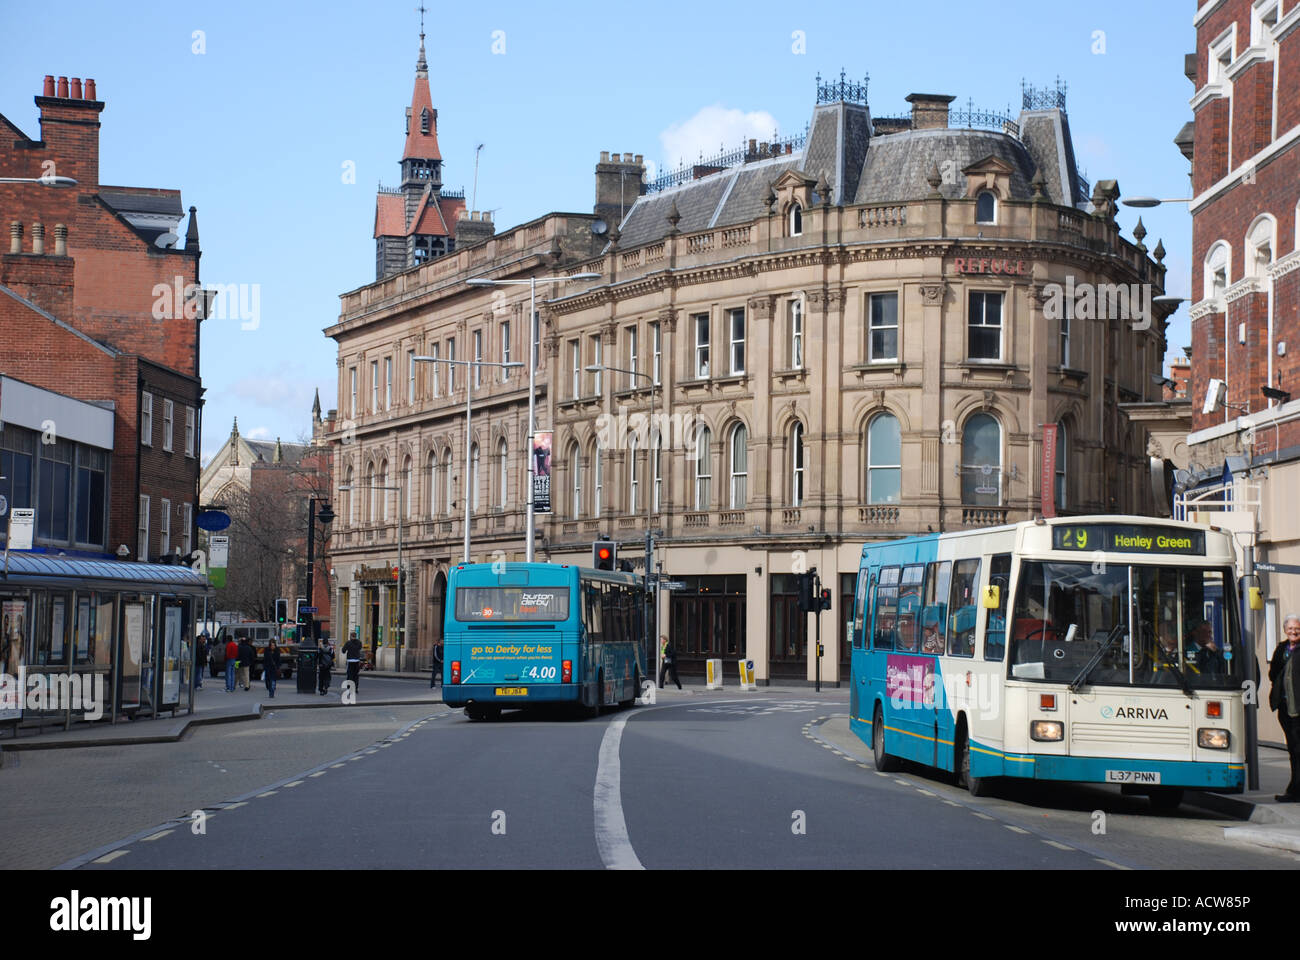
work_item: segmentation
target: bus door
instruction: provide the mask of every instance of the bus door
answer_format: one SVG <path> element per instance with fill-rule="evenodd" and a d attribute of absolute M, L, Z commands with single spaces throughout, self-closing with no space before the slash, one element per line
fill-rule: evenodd
<path fill-rule="evenodd" d="M 913 564 L 902 568 L 890 568 L 898 577 L 896 586 L 877 593 L 882 596 L 884 617 L 878 622 L 877 635 L 882 651 L 876 658 L 875 669 L 881 672 L 887 734 L 890 752 L 926 764 L 934 764 L 936 747 L 934 689 L 936 662 L 935 657 L 922 655 L 921 603 L 925 564 Z M 885 582 L 882 570 L 882 587 Z"/>
<path fill-rule="evenodd" d="M 852 614 L 852 633 L 850 651 L 850 720 L 871 722 L 870 707 L 872 701 L 869 693 L 868 660 L 869 639 L 866 632 L 871 622 L 870 609 L 871 594 L 874 583 L 871 569 L 864 565 L 859 572 Z"/>

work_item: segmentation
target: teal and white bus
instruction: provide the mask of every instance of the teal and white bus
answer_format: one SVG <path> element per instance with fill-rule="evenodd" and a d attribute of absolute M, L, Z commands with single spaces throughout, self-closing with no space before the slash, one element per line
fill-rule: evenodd
<path fill-rule="evenodd" d="M 1231 534 L 1203 525 L 1125 516 L 1062 518 L 868 544 L 862 552 L 853 613 L 851 728 L 872 747 L 878 770 L 895 769 L 901 758 L 949 771 L 976 796 L 999 777 L 1117 784 L 1150 795 L 1154 806 L 1176 806 L 1186 788 L 1241 789 L 1245 772 L 1243 650 Z"/>
<path fill-rule="evenodd" d="M 636 575 L 545 563 L 458 564 L 450 572 L 444 630 L 444 704 L 465 707 L 471 720 L 496 719 L 503 709 L 542 703 L 570 703 L 595 716 L 605 706 L 632 704 L 640 694 L 648 651 L 643 632 L 644 587 Z"/>

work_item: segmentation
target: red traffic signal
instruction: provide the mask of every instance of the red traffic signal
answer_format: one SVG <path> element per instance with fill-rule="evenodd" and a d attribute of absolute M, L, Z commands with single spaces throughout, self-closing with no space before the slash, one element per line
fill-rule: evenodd
<path fill-rule="evenodd" d="M 614 542 L 607 540 L 600 540 L 593 543 L 593 565 L 596 569 L 607 570 L 614 570 L 616 565 L 617 546 Z"/>
<path fill-rule="evenodd" d="M 831 589 L 822 589 L 820 593 L 820 609 L 825 610 L 831 609 Z"/>

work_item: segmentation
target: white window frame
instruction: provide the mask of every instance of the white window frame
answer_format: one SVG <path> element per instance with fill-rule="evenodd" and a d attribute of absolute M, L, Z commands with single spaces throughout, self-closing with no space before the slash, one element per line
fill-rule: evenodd
<path fill-rule="evenodd" d="M 174 404 L 172 400 L 164 398 L 163 403 L 163 442 L 162 449 L 166 452 L 172 452 L 173 442 Z"/>
<path fill-rule="evenodd" d="M 639 479 L 637 471 L 637 458 L 638 450 L 636 437 L 633 433 L 628 439 L 629 489 L 629 500 L 625 514 L 636 514 L 638 510 Z"/>
<path fill-rule="evenodd" d="M 802 298 L 795 298 L 788 301 L 787 309 L 790 338 L 790 351 L 791 369 L 799 370 L 804 368 L 804 342 L 803 303 Z"/>
<path fill-rule="evenodd" d="M 1070 369 L 1070 318 L 1064 311 L 1059 321 L 1060 366 L 1065 369 Z"/>
<path fill-rule="evenodd" d="M 1007 302 L 1006 292 L 998 290 L 970 290 L 967 297 L 966 340 L 966 361 L 973 363 L 1005 363 L 1006 331 L 1005 318 Z M 975 357 L 971 355 L 971 333 L 977 326 L 983 330 L 995 325 L 983 322 L 988 314 L 983 312 L 980 325 L 975 324 L 971 315 L 971 297 L 976 294 L 981 296 L 982 308 L 986 308 L 989 296 L 997 296 L 999 300 L 998 322 L 996 326 L 998 331 L 998 351 L 995 357 Z"/>
<path fill-rule="evenodd" d="M 570 447 L 571 491 L 571 506 L 570 513 L 572 519 L 579 519 L 582 515 L 582 480 L 581 449 L 576 442 Z"/>
<path fill-rule="evenodd" d="M 193 552 L 192 539 L 193 515 L 193 504 L 187 502 L 181 505 L 181 516 L 183 524 L 182 543 L 182 555 L 188 556 Z"/>
<path fill-rule="evenodd" d="M 594 447 L 593 464 L 593 509 L 592 516 L 597 519 L 601 517 L 602 508 L 603 478 L 602 463 L 603 459 L 601 447 L 598 440 Z"/>
<path fill-rule="evenodd" d="M 652 341 L 653 358 L 652 365 L 652 374 L 653 382 L 657 387 L 661 382 L 662 360 L 662 336 L 661 327 L 658 321 L 650 322 Z M 1300 232 L 1300 221 L 1296 229 Z"/>
<path fill-rule="evenodd" d="M 1053 499 L 1057 510 L 1062 511 L 1067 508 L 1068 494 L 1068 433 L 1065 423 L 1058 421 L 1056 435 L 1056 446 Z"/>
<path fill-rule="evenodd" d="M 896 291 L 881 291 L 868 294 L 867 299 L 867 350 L 869 363 L 897 363 L 899 359 L 899 352 L 901 337 L 900 309 L 899 296 Z M 878 298 L 893 297 L 895 308 L 894 324 L 882 324 L 878 326 L 873 325 L 874 305 Z M 885 331 L 894 330 L 895 351 L 891 356 L 876 356 L 874 350 L 874 341 L 873 334 L 877 331 Z"/>
<path fill-rule="evenodd" d="M 169 499 L 163 497 L 160 501 L 160 544 L 159 557 L 165 557 L 171 550 L 170 536 L 171 504 Z"/>
<path fill-rule="evenodd" d="M 482 369 L 481 362 L 484 358 L 483 353 L 483 337 L 481 329 L 473 331 L 473 358 L 475 362 L 473 369 L 473 383 L 475 388 L 482 387 Z"/>
<path fill-rule="evenodd" d="M 505 439 L 501 438 L 497 444 L 498 455 L 498 507 L 504 510 L 508 501 L 508 446 Z"/>
<path fill-rule="evenodd" d="M 139 516 L 137 532 L 137 561 L 149 561 L 150 509 L 150 497 L 146 495 L 139 495 Z"/>
<path fill-rule="evenodd" d="M 185 455 L 191 458 L 195 457 L 196 419 L 196 415 L 197 411 L 195 407 L 187 405 L 185 408 L 186 414 Z"/>
<path fill-rule="evenodd" d="M 593 365 L 603 366 L 602 353 L 602 342 L 600 334 L 590 336 L 591 352 L 593 359 Z M 592 395 L 599 396 L 602 392 L 602 380 L 603 370 L 592 371 L 593 390 Z"/>
<path fill-rule="evenodd" d="M 445 492 L 445 514 L 450 515 L 454 509 L 454 495 L 453 456 L 449 447 L 445 452 L 443 461 Z"/>
<path fill-rule="evenodd" d="M 412 460 L 408 453 L 404 458 L 398 484 L 400 488 L 398 494 L 401 501 L 399 505 L 399 518 L 407 520 L 411 520 L 411 494 L 412 490 L 411 475 Z"/>
<path fill-rule="evenodd" d="M 901 463 L 884 463 L 876 462 L 877 452 L 872 445 L 872 432 L 874 427 L 886 417 L 893 419 L 899 434 L 899 453 L 901 462 L 901 424 L 893 413 L 879 413 L 868 422 L 866 439 L 867 447 L 867 473 L 866 495 L 865 499 L 868 504 L 887 504 L 900 502 L 902 489 L 901 480 Z M 899 478 L 899 500 L 877 499 L 874 494 L 872 481 L 875 471 L 897 470 Z"/>
<path fill-rule="evenodd" d="M 727 315 L 729 346 L 729 363 L 730 375 L 734 376 L 745 375 L 746 322 L 745 307 L 729 309 Z M 737 338 L 737 327 L 739 327 L 739 338 Z"/>
<path fill-rule="evenodd" d="M 729 467 L 730 471 L 729 510 L 744 510 L 747 503 L 748 452 L 747 429 L 743 424 L 737 424 L 732 428 L 729 440 Z M 742 434 L 744 438 L 744 444 L 736 443 Z M 738 452 L 741 458 L 738 465 L 737 458 Z"/>
<path fill-rule="evenodd" d="M 391 411 L 393 404 L 393 361 L 392 357 L 384 357 L 384 393 L 385 397 L 384 406 L 384 411 Z"/>
<path fill-rule="evenodd" d="M 350 375 L 350 416 L 354 418 L 357 416 L 358 391 L 357 368 L 354 366 L 349 369 Z"/>
<path fill-rule="evenodd" d="M 581 397 L 582 374 L 581 351 L 581 340 L 574 339 L 568 342 L 571 361 L 571 399 L 577 399 Z"/>
<path fill-rule="evenodd" d="M 387 473 L 388 463 L 385 459 L 381 465 L 375 491 L 382 499 L 382 509 L 381 514 L 382 522 L 386 524 L 390 521 L 390 510 L 388 496 L 390 491 L 384 488 L 389 487 Z"/>
<path fill-rule="evenodd" d="M 712 477 L 710 460 L 711 444 L 711 432 L 707 427 L 701 429 L 697 437 L 696 446 L 694 503 L 696 512 L 703 512 L 711 509 L 711 483 Z"/>
<path fill-rule="evenodd" d="M 997 221 L 999 204 L 997 195 L 993 191 L 985 189 L 978 192 L 975 198 L 976 204 L 976 216 L 975 223 L 981 225 L 996 225 Z M 980 219 L 979 214 L 979 205 L 981 198 L 987 195 L 992 200 L 993 206 L 993 211 L 989 219 Z"/>
<path fill-rule="evenodd" d="M 379 367 L 378 360 L 373 360 L 370 362 L 371 384 L 372 388 L 371 393 L 371 414 L 379 412 L 380 385 L 379 378 Z"/>
<path fill-rule="evenodd" d="M 791 430 L 791 446 L 790 453 L 791 475 L 791 507 L 801 507 L 805 497 L 806 485 L 806 446 L 803 441 L 804 435 L 803 423 L 797 420 Z"/>
<path fill-rule="evenodd" d="M 653 495 L 652 512 L 657 515 L 661 510 L 663 477 L 662 472 L 662 436 L 654 434 L 652 448 L 653 454 Z"/>
<path fill-rule="evenodd" d="M 141 446 L 152 447 L 153 396 L 151 392 L 145 391 L 141 395 L 140 440 Z"/>
<path fill-rule="evenodd" d="M 694 350 L 695 362 L 694 369 L 696 379 L 708 379 L 710 370 L 710 317 L 708 313 L 692 315 L 692 324 L 694 328 Z"/>
<path fill-rule="evenodd" d="M 407 404 L 414 406 L 416 399 L 416 362 L 414 358 L 416 354 L 414 349 L 407 349 L 408 369 L 408 381 Z"/>
<path fill-rule="evenodd" d="M 438 495 L 439 463 L 436 451 L 431 451 L 428 456 L 428 460 L 426 472 L 428 495 L 428 508 L 430 517 L 436 517 L 438 513 Z"/>
<path fill-rule="evenodd" d="M 638 330 L 636 324 L 626 327 L 627 351 L 627 369 L 631 372 L 628 376 L 628 389 L 637 389 L 639 377 L 638 356 Z"/>
<path fill-rule="evenodd" d="M 511 362 L 510 321 L 506 320 L 501 322 L 501 360 L 503 364 Z M 503 383 L 509 380 L 511 372 L 511 368 L 503 366 L 500 371 L 500 379 Z"/>
<path fill-rule="evenodd" d="M 793 237 L 797 237 L 803 235 L 802 214 L 802 205 L 796 201 L 789 208 L 787 220 L 788 232 L 788 236 Z"/>

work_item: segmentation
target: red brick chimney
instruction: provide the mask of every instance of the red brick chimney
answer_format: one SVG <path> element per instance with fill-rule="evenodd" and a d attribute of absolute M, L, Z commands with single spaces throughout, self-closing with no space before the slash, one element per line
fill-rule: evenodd
<path fill-rule="evenodd" d="M 58 77 L 56 88 L 53 75 L 44 77 L 43 93 L 34 99 L 40 110 L 41 137 L 56 165 L 55 175 L 71 177 L 79 181 L 79 192 L 95 192 L 99 183 L 99 116 L 105 105 L 95 98 L 95 83 L 87 79 L 83 96 L 82 79 L 76 78 Z"/>

